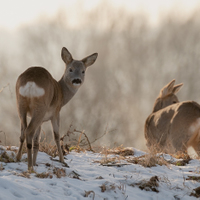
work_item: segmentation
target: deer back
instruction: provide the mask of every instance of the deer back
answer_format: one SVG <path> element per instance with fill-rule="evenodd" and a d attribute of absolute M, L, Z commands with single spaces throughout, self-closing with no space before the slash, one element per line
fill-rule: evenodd
<path fill-rule="evenodd" d="M 162 88 L 155 102 L 154 106 L 153 111 L 149 116 L 146 121 L 144 130 L 145 134 L 146 144 L 148 148 L 154 147 L 162 151 L 167 146 L 169 142 L 168 141 L 171 125 L 171 121 L 175 113 L 177 108 L 180 104 L 176 95 L 176 94 L 179 90 L 183 84 L 179 84 L 174 86 L 175 80 L 172 80 L 172 81 Z"/>

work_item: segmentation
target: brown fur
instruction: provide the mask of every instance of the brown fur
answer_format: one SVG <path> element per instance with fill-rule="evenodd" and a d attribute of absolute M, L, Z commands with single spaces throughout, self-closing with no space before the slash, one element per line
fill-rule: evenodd
<path fill-rule="evenodd" d="M 199 150 L 198 143 L 199 143 L 200 119 L 200 105 L 193 101 L 178 102 L 178 99 L 175 94 L 178 92 L 182 84 L 174 86 L 175 79 L 173 80 L 162 89 L 154 105 L 153 112 L 149 116 L 146 121 L 145 126 L 145 138 L 148 149 L 155 148 L 159 151 L 169 153 L 174 153 L 178 151 L 183 151 L 187 150 L 191 146 L 198 154 Z"/>
<path fill-rule="evenodd" d="M 86 68 L 94 63 L 97 57 L 97 53 L 91 55 L 79 61 L 72 58 L 72 56 L 64 46 L 62 49 L 61 56 L 66 65 L 65 71 L 60 81 L 56 81 L 47 70 L 41 67 L 30 67 L 23 73 L 19 76 L 16 85 L 16 95 L 18 111 L 21 122 L 21 128 L 20 145 L 17 157 L 18 162 L 21 158 L 22 154 L 22 149 L 25 138 L 26 139 L 28 155 L 28 168 L 30 169 L 36 164 L 36 160 L 39 147 L 39 141 L 41 126 L 44 121 L 51 120 L 54 136 L 55 141 L 58 149 L 60 161 L 64 163 L 64 160 L 60 145 L 59 124 L 59 113 L 61 109 L 75 94 L 84 81 L 84 77 Z M 28 84 L 28 82 L 35 85 L 28 87 L 20 93 L 20 89 L 25 88 Z M 31 117 L 30 123 L 27 125 L 27 116 Z M 32 155 L 32 140 L 33 142 L 33 158 Z M 37 96 L 35 92 L 40 91 Z"/>

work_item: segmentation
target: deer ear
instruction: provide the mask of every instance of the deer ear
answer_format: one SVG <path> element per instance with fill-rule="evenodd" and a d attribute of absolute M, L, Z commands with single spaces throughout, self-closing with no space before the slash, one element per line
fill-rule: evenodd
<path fill-rule="evenodd" d="M 180 90 L 183 85 L 183 83 L 176 85 L 173 87 L 173 91 L 171 91 L 175 94 Z"/>
<path fill-rule="evenodd" d="M 171 93 L 172 93 L 175 81 L 176 80 L 172 80 L 172 81 L 162 88 L 160 92 L 160 97 L 163 97 Z"/>
<path fill-rule="evenodd" d="M 96 61 L 98 54 L 99 53 L 95 53 L 91 55 L 82 59 L 81 61 L 83 62 L 86 67 L 90 66 L 91 65 Z"/>
<path fill-rule="evenodd" d="M 71 63 L 73 59 L 71 54 L 70 53 L 67 49 L 68 48 L 63 47 L 61 52 L 61 56 L 64 62 L 67 64 Z"/>

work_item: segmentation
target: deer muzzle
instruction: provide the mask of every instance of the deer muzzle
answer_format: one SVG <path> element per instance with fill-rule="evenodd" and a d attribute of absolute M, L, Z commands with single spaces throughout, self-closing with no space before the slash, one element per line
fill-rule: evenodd
<path fill-rule="evenodd" d="M 77 78 L 73 80 L 72 83 L 73 85 L 77 86 L 81 85 L 82 81 L 81 79 Z"/>

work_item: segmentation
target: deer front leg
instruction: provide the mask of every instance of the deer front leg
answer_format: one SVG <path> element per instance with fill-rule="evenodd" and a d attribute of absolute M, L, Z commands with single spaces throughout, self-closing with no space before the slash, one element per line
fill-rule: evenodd
<path fill-rule="evenodd" d="M 60 162 L 64 163 L 64 159 L 63 154 L 61 148 L 60 142 L 59 127 L 59 116 L 55 117 L 54 116 L 52 120 L 51 120 L 54 136 L 54 137 L 57 147 L 59 154 L 59 156 Z"/>
<path fill-rule="evenodd" d="M 39 126 L 38 129 L 37 129 L 33 139 L 34 144 L 33 145 L 33 166 L 37 165 L 36 164 L 36 161 L 39 148 L 39 142 L 40 138 L 41 126 Z"/>

